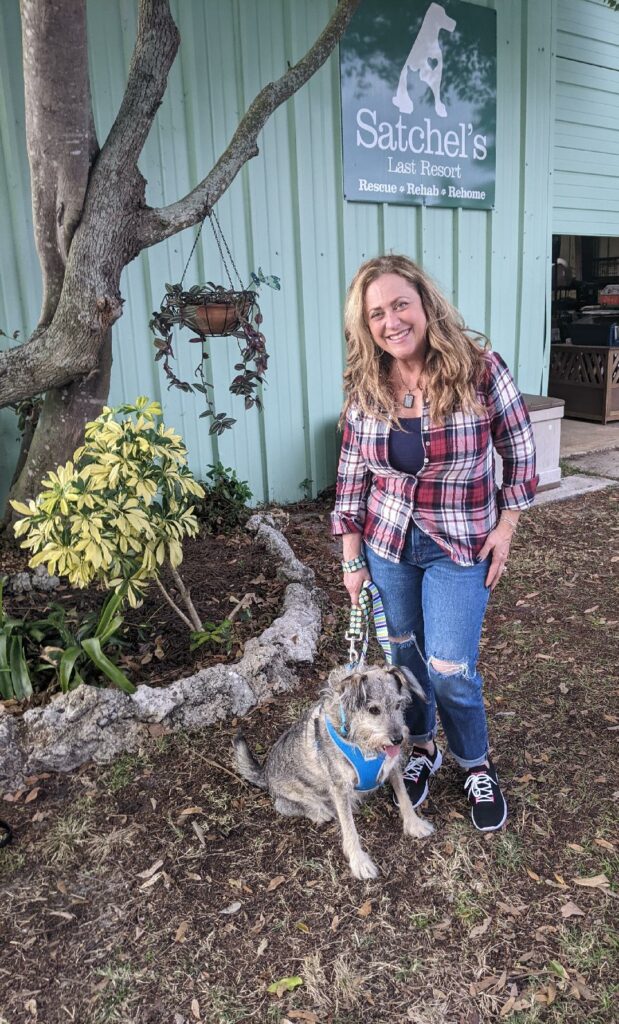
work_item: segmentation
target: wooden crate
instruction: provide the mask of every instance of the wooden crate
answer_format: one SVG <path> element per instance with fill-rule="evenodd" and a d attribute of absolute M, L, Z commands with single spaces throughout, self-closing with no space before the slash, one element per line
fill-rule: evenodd
<path fill-rule="evenodd" d="M 565 416 L 604 423 L 619 420 L 619 348 L 559 344 L 551 346 L 550 368 L 548 390 L 550 396 L 563 399 L 565 403 Z"/>

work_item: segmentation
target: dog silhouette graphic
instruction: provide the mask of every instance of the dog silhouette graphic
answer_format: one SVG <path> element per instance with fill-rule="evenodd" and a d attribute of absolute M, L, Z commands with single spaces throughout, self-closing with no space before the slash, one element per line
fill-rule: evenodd
<path fill-rule="evenodd" d="M 452 33 L 456 26 L 456 21 L 448 16 L 441 5 L 433 2 L 427 9 L 422 25 L 401 71 L 397 91 L 391 100 L 401 113 L 412 113 L 414 105 L 408 92 L 408 71 L 418 72 L 420 79 L 431 88 L 434 98 L 435 113 L 440 117 L 447 117 L 447 111 L 441 99 L 441 88 L 443 68 L 442 50 L 439 41 L 439 34 L 441 29 Z"/>

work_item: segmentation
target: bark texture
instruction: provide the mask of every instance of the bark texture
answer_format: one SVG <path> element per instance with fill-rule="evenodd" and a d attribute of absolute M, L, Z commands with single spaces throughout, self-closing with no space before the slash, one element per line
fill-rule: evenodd
<path fill-rule="evenodd" d="M 328 25 L 302 60 L 262 90 L 247 110 L 224 153 L 206 177 L 183 199 L 158 211 L 145 205 L 145 182 L 136 165 L 167 86 L 167 77 L 181 40 L 166 0 L 139 0 L 138 31 L 123 101 L 107 139 L 99 152 L 93 126 L 88 77 L 85 0 L 21 0 L 28 146 L 32 175 L 36 239 L 44 280 L 44 296 L 39 325 L 27 343 L 0 354 L 0 408 L 46 391 L 46 401 L 15 491 L 22 499 L 35 493 L 42 474 L 67 459 L 81 441 L 84 423 L 95 416 L 108 393 L 110 361 L 109 338 L 112 325 L 122 315 L 121 272 L 140 251 L 197 222 L 227 189 L 244 163 L 258 154 L 257 136 L 272 112 L 306 82 L 329 57 L 360 0 L 340 0 Z"/>

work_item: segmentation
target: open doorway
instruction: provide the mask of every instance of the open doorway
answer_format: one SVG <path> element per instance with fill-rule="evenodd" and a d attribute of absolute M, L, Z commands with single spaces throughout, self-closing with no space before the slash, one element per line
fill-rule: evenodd
<path fill-rule="evenodd" d="M 606 238 L 567 235 L 553 236 L 551 327 L 552 342 L 548 394 L 565 400 L 565 417 L 604 423 L 619 419 L 619 238 Z"/>

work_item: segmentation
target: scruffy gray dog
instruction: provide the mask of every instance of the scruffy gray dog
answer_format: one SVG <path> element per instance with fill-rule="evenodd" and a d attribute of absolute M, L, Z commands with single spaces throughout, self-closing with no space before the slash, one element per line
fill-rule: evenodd
<path fill-rule="evenodd" d="M 314 705 L 275 742 L 262 768 L 239 733 L 234 741 L 236 764 L 241 775 L 256 786 L 268 790 L 277 811 L 288 816 L 305 816 L 318 824 L 337 818 L 341 828 L 344 853 L 354 876 L 359 879 L 376 878 L 378 869 L 361 845 L 352 814 L 363 797 L 389 779 L 396 795 L 406 835 L 416 838 L 426 837 L 434 831 L 433 826 L 415 813 L 403 783 L 400 767 L 400 748 L 407 731 L 402 712 L 414 696 L 426 700 L 423 691 L 411 672 L 401 666 L 353 671 L 338 669 L 332 671 L 320 702 Z"/>

